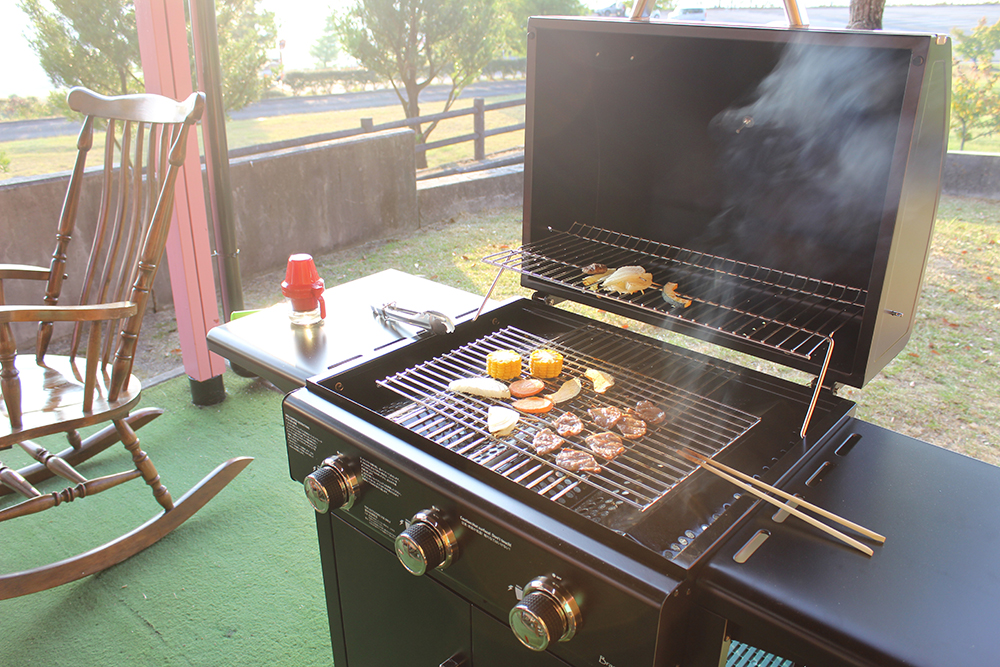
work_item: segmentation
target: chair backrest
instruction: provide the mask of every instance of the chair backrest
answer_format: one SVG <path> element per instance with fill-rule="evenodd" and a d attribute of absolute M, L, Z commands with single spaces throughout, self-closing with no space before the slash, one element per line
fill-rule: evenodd
<path fill-rule="evenodd" d="M 78 154 L 64 201 L 44 300 L 47 305 L 58 305 L 67 268 L 67 249 L 76 225 L 88 153 L 94 144 L 95 126 L 104 125 L 101 197 L 89 259 L 83 271 L 77 269 L 73 280 L 80 279 L 80 305 L 129 300 L 137 304 L 137 313 L 126 320 L 110 322 L 103 336 L 102 367 L 110 362 L 113 349 L 115 356 L 109 393 L 114 397 L 128 379 L 144 312 L 157 268 L 163 255 L 172 212 L 175 182 L 185 157 L 188 131 L 200 118 L 206 101 L 203 93 L 197 91 L 181 103 L 163 96 L 146 94 L 106 97 L 77 86 L 68 93 L 69 107 L 86 115 L 78 140 Z M 35 355 L 42 362 L 52 335 L 52 323 L 40 324 Z M 70 356 L 76 357 L 81 339 L 81 327 L 78 323 L 73 333 Z"/>

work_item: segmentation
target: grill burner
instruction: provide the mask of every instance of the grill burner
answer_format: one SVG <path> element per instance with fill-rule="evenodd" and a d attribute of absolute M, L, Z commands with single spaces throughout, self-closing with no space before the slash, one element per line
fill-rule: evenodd
<path fill-rule="evenodd" d="M 760 419 L 713 399 L 712 395 L 737 377 L 733 371 L 695 361 L 679 353 L 667 353 L 650 343 L 629 339 L 611 330 L 588 326 L 548 339 L 510 325 L 383 380 L 378 383 L 413 402 L 387 415 L 391 420 L 531 490 L 606 525 L 621 529 L 621 517 L 614 512 L 623 507 L 643 512 L 696 468 L 675 452 L 685 446 L 711 457 L 756 426 Z M 543 418 L 523 414 L 517 431 L 509 437 L 495 438 L 485 430 L 487 408 L 496 402 L 446 390 L 450 380 L 481 375 L 487 353 L 512 348 L 526 358 L 534 348 L 556 348 L 565 358 L 563 375 L 546 382 L 548 394 L 569 377 L 581 377 L 586 369 L 597 369 L 615 377 L 615 390 L 605 397 L 587 387 L 575 400 L 556 406 Z M 581 443 L 586 434 L 604 431 L 586 420 L 587 408 L 612 405 L 624 411 L 642 400 L 652 401 L 663 409 L 668 418 L 637 441 L 625 441 L 626 451 L 612 461 L 600 460 L 601 472 L 579 474 L 557 467 L 552 457 L 537 456 L 531 445 L 534 435 L 568 410 L 585 419 L 585 432 L 566 445 L 587 449 Z"/>

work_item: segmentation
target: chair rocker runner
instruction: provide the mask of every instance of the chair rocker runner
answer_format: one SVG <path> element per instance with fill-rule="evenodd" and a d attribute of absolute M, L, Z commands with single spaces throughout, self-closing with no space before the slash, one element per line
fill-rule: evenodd
<path fill-rule="evenodd" d="M 144 312 L 166 241 L 179 169 L 184 161 L 188 132 L 201 116 L 205 102 L 204 93 L 195 93 L 182 102 L 151 94 L 107 97 L 76 87 L 67 96 L 70 107 L 86 116 L 78 141 L 78 153 L 56 232 L 56 244 L 49 268 L 25 265 L 0 265 L 0 417 L 0 495 L 15 492 L 26 499 L 0 510 L 0 522 L 33 514 L 143 477 L 163 511 L 136 530 L 91 551 L 39 568 L 0 576 L 0 600 L 48 589 L 100 571 L 131 556 L 162 538 L 200 509 L 253 460 L 242 456 L 223 463 L 175 503 L 152 462 L 141 448 L 135 431 L 162 413 L 157 409 L 136 410 L 142 386 L 131 372 Z M 73 277 L 81 286 L 78 305 L 60 305 L 62 288 L 74 256 L 69 243 L 76 227 L 77 213 L 88 209 L 83 186 L 85 162 L 98 124 L 105 124 L 100 204 L 91 230 L 94 240 L 85 268 Z M 93 479 L 82 476 L 75 466 L 120 441 L 131 455 L 133 469 Z M 3 290 L 4 280 L 45 281 L 44 304 L 35 306 L 6 305 Z M 34 355 L 17 355 L 12 323 L 39 323 Z M 73 323 L 68 356 L 47 355 L 55 323 Z M 3 464 L 3 452 L 16 446 L 24 450 L 35 462 L 17 471 Z M 55 455 L 35 440 L 64 432 L 70 446 Z M 43 495 L 34 485 L 54 475 L 71 482 L 64 490 Z M 77 430 L 109 422 L 108 426 L 82 439 Z"/>

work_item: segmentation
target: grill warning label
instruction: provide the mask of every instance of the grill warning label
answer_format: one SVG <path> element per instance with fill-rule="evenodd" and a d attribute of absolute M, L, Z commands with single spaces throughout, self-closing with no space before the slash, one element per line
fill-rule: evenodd
<path fill-rule="evenodd" d="M 362 479 L 372 487 L 394 497 L 399 497 L 400 493 L 397 488 L 399 482 L 399 478 L 370 460 L 365 458 L 361 458 L 361 467 Z"/>
<path fill-rule="evenodd" d="M 492 532 L 484 528 L 473 522 L 466 517 L 462 515 L 461 520 L 462 525 L 468 529 L 507 551 L 511 551 L 511 543 Z"/>
<path fill-rule="evenodd" d="M 395 532 L 392 530 L 391 523 L 387 518 L 366 505 L 364 508 L 364 517 L 366 522 L 375 529 L 391 538 L 395 538 Z"/>
<path fill-rule="evenodd" d="M 285 415 L 285 427 L 287 444 L 290 449 L 311 459 L 313 458 L 320 442 L 320 440 L 310 432 L 308 425 L 295 419 L 289 415 Z"/>

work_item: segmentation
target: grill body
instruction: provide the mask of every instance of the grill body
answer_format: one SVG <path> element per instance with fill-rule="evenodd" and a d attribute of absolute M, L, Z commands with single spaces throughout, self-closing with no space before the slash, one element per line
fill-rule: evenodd
<path fill-rule="evenodd" d="M 441 336 L 426 334 L 390 351 L 364 350 L 284 399 L 290 477 L 303 482 L 320 469 L 337 469 L 334 510 L 316 517 L 337 667 L 393 664 L 558 667 L 719 665 L 734 638 L 811 665 L 937 665 L 959 649 L 971 664 L 988 664 L 990 655 L 976 639 L 992 618 L 983 600 L 1000 591 L 980 565 L 993 550 L 994 519 L 972 512 L 986 532 L 963 531 L 961 569 L 946 568 L 939 551 L 920 548 L 929 535 L 950 530 L 949 516 L 969 511 L 941 498 L 955 478 L 968 479 L 967 496 L 990 507 L 1000 486 L 993 467 L 954 463 L 953 455 L 855 420 L 853 403 L 835 395 L 839 382 L 861 387 L 905 345 L 911 329 L 932 230 L 948 123 L 950 46 L 934 36 L 677 25 L 636 21 L 543 18 L 530 21 L 523 246 L 487 257 L 487 263 L 519 272 L 536 299 L 510 302 Z M 565 357 L 563 376 L 546 380 L 546 393 L 594 369 L 616 380 L 605 394 L 585 383 L 579 396 L 543 417 L 524 416 L 511 436 L 490 435 L 486 414 L 503 401 L 449 391 L 451 381 L 483 375 L 488 353 L 513 348 L 525 358 L 538 348 L 556 349 Z M 598 469 L 570 472 L 533 448 L 534 436 L 561 413 L 611 406 L 626 410 L 645 398 L 662 406 L 667 418 Z M 869 560 L 686 462 L 687 448 L 861 521 L 890 538 Z M 812 374 L 812 388 L 604 324 L 557 306 L 567 299 L 703 339 Z M 657 286 L 620 294 L 588 282 L 581 268 L 590 263 L 643 267 Z M 917 572 L 937 590 L 955 586 L 964 593 L 907 599 Z M 690 306 L 678 305 L 659 291 L 670 282 Z M 922 484 L 907 487 L 897 469 L 915 471 Z M 940 484 L 928 480 L 929 470 L 952 465 Z"/>

